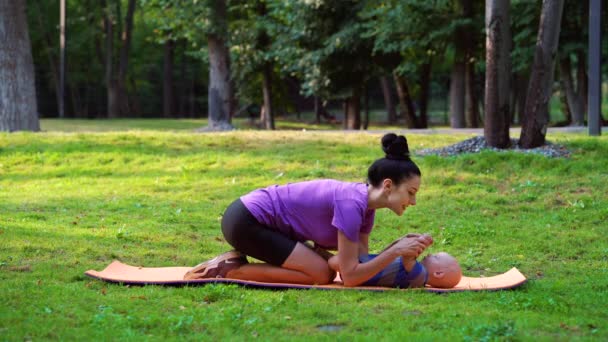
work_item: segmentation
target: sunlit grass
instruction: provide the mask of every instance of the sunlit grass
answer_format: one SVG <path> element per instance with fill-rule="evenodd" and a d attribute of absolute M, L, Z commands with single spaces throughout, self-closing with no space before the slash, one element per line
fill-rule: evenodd
<path fill-rule="evenodd" d="M 555 159 L 511 152 L 490 152 L 452 157 L 415 157 L 424 175 L 417 205 L 398 218 L 387 211 L 379 211 L 371 240 L 372 250 L 378 250 L 395 238 L 411 231 L 429 232 L 436 238 L 432 251 L 446 250 L 457 257 L 469 276 L 490 276 L 517 266 L 530 280 L 524 287 L 514 291 L 438 295 L 415 292 L 262 291 L 226 286 L 169 288 L 110 285 L 82 276 L 87 269 L 101 269 L 115 258 L 134 265 L 158 266 L 193 265 L 228 249 L 218 226 L 224 208 L 237 197 L 261 186 L 325 177 L 364 182 L 367 166 L 381 155 L 378 133 L 290 131 L 265 132 L 249 130 L 225 133 L 192 133 L 206 122 L 195 120 L 63 121 L 43 120 L 43 133 L 0 134 L 0 334 L 3 340 L 219 340 L 305 340 L 314 339 L 335 340 L 607 340 L 608 244 L 604 243 L 608 219 L 608 139 L 575 134 L 549 134 L 549 140 L 565 145 L 573 152 L 570 159 Z M 472 135 L 409 134 L 411 150 L 452 144 Z"/>

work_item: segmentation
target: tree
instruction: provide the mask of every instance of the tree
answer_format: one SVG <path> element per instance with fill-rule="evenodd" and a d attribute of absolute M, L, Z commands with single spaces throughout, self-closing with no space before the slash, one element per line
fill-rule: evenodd
<path fill-rule="evenodd" d="M 227 5 L 227 0 L 210 0 L 192 1 L 170 0 L 140 0 L 141 5 L 147 9 L 159 10 L 150 20 L 154 23 L 157 43 L 164 45 L 168 39 L 179 40 L 187 40 L 192 49 L 188 54 L 209 63 L 209 82 L 207 95 L 208 113 L 208 126 L 200 129 L 205 131 L 232 130 L 231 119 L 235 109 L 234 90 L 231 80 L 231 61 L 228 43 L 229 19 L 229 9 Z"/>
<path fill-rule="evenodd" d="M 209 59 L 209 79 L 208 98 L 209 102 L 208 121 L 208 130 L 229 130 L 233 128 L 230 123 L 234 108 L 233 88 L 231 83 L 230 74 L 230 57 L 229 52 L 225 38 L 228 30 L 226 0 L 210 0 L 209 9 L 209 18 L 214 29 L 207 36 Z"/>
<path fill-rule="evenodd" d="M 480 120 L 479 105 L 479 99 L 477 83 L 476 70 L 477 60 L 482 58 L 481 55 L 483 50 L 479 43 L 482 40 L 480 36 L 483 26 L 483 20 L 481 16 L 483 13 L 483 8 L 477 7 L 483 3 L 470 0 L 459 0 L 462 2 L 463 14 L 466 23 L 462 29 L 466 38 L 464 47 L 465 73 L 465 116 L 467 127 L 477 128 Z"/>
<path fill-rule="evenodd" d="M 365 83 L 376 74 L 377 68 L 372 59 L 372 39 L 365 36 L 361 14 L 364 5 L 362 1 L 351 0 L 345 1 L 321 1 L 273 0 L 272 14 L 280 23 L 277 28 L 280 32 L 273 45 L 281 65 L 281 70 L 302 81 L 302 91 L 305 96 L 318 96 L 324 99 L 338 99 L 344 101 L 344 121 L 346 129 L 361 129 L 361 98 Z"/>
<path fill-rule="evenodd" d="M 581 3 L 565 3 L 563 12 L 562 23 L 560 33 L 560 43 L 558 55 L 559 65 L 559 76 L 561 88 L 564 94 L 565 100 L 565 112 L 571 114 L 570 116 L 566 115 L 568 123 L 575 126 L 583 126 L 585 123 L 585 116 L 587 104 L 587 73 L 586 52 L 588 41 L 588 1 Z"/>
<path fill-rule="evenodd" d="M 25 0 L 17 0 L 0 2 L 0 58 L 0 130 L 9 132 L 22 130 L 39 131 L 40 129 L 38 117 L 37 106 L 34 69 L 25 8 Z"/>
<path fill-rule="evenodd" d="M 41 2 L 35 0 L 30 7 L 34 14 L 35 20 L 34 20 L 37 25 L 37 29 L 32 30 L 32 34 L 41 33 L 42 37 L 40 38 L 41 44 L 44 48 L 39 50 L 46 55 L 52 84 L 54 89 L 57 103 L 57 113 L 61 113 L 65 108 L 61 105 L 62 101 L 63 90 L 61 86 L 58 68 L 60 63 L 55 55 L 56 47 L 53 42 L 52 31 L 47 30 L 47 24 L 45 21 L 46 17 L 42 13 L 46 13 L 41 7 Z M 32 46 L 34 49 L 35 37 L 29 37 L 32 41 Z M 42 78 L 39 74 L 38 79 Z"/>
<path fill-rule="evenodd" d="M 538 27 L 539 17 L 538 13 L 541 11 L 542 2 L 523 0 L 512 0 L 511 5 L 512 12 L 518 14 L 511 17 L 511 27 L 513 34 L 513 44 L 511 54 L 511 70 L 512 74 L 511 91 L 511 106 L 510 111 L 511 123 L 515 123 L 517 117 L 520 123 L 523 116 L 530 72 L 531 62 L 534 58 L 534 47 L 536 43 L 536 35 Z"/>
<path fill-rule="evenodd" d="M 392 92 L 389 79 L 387 76 L 380 76 L 380 84 L 382 89 L 383 95 L 384 100 L 387 111 L 387 115 L 388 119 L 387 121 L 389 124 L 393 124 L 397 121 L 397 117 L 395 108 L 394 103 L 392 97 Z"/>
<path fill-rule="evenodd" d="M 411 94 L 409 90 L 408 84 L 404 77 L 394 73 L 394 80 L 396 85 L 399 102 L 400 109 L 401 113 L 405 120 L 406 126 L 411 129 L 416 128 L 422 128 L 417 119 Z"/>
<path fill-rule="evenodd" d="M 544 0 L 542 8 L 535 54 L 530 81 L 528 89 L 520 139 L 520 146 L 524 148 L 531 148 L 542 146 L 545 142 L 545 138 L 549 121 L 549 108 L 548 104 L 552 94 L 552 87 L 554 71 L 555 59 L 558 47 L 562 13 L 563 12 L 564 0 Z"/>
<path fill-rule="evenodd" d="M 454 14 L 454 8 L 452 0 L 423 1 L 417 0 L 389 0 L 380 2 L 371 0 L 366 2 L 365 6 L 360 15 L 364 20 L 363 25 L 364 29 L 363 35 L 373 40 L 373 52 L 379 68 L 388 69 L 382 71 L 394 73 L 400 108 L 408 128 L 426 128 L 428 124 L 427 115 L 430 91 L 432 65 L 438 61 L 436 57 L 444 54 L 456 29 L 464 24 L 465 20 L 456 18 Z M 417 98 L 418 116 L 413 111 L 413 98 Z M 444 25 L 436 25 L 440 22 L 450 24 Z"/>
<path fill-rule="evenodd" d="M 174 83 L 173 74 L 174 65 L 174 61 L 175 41 L 171 39 L 167 39 L 164 45 L 163 82 L 163 117 L 169 118 L 176 115 L 175 110 Z"/>
<path fill-rule="evenodd" d="M 129 63 L 129 57 L 131 45 L 135 7 L 135 0 L 128 0 L 127 12 L 125 18 L 125 26 L 120 35 L 121 40 L 117 83 L 117 87 L 119 99 L 119 109 L 122 116 L 131 115 L 131 107 L 128 100 L 129 97 L 127 91 L 126 80 Z M 118 8 L 120 9 L 120 1 L 117 1 Z M 118 19 L 121 20 L 119 11 Z"/>
<path fill-rule="evenodd" d="M 233 19 L 230 25 L 230 44 L 235 63 L 233 65 L 233 78 L 240 86 L 238 93 L 246 103 L 262 103 L 260 114 L 261 126 L 266 129 L 275 129 L 275 105 L 285 97 L 278 88 L 281 81 L 275 69 L 275 58 L 277 58 L 277 50 L 273 46 L 274 36 L 281 33 L 273 29 L 277 21 L 269 12 L 269 1 L 262 0 L 250 1 L 236 2 L 241 6 L 235 6 Z"/>
<path fill-rule="evenodd" d="M 133 21 L 135 9 L 135 0 L 128 0 L 128 6 L 123 30 L 121 10 L 121 1 L 117 0 L 112 3 L 111 0 L 102 0 L 101 5 L 105 9 L 104 24 L 106 42 L 105 49 L 105 76 L 107 91 L 107 117 L 112 118 L 129 115 L 131 114 L 126 84 L 126 78 L 128 70 L 129 55 L 133 26 Z M 120 35 L 120 41 L 118 57 L 118 62 L 115 61 L 114 55 L 116 32 Z"/>
<path fill-rule="evenodd" d="M 509 12 L 510 0 L 486 0 L 486 70 L 485 93 L 485 111 L 484 134 L 487 144 L 492 147 L 503 148 L 509 147 L 510 143 L 509 133 L 510 113 L 510 103 L 509 99 L 510 89 L 509 85 L 510 71 L 510 44 L 511 40 Z"/>
<path fill-rule="evenodd" d="M 466 59 L 468 52 L 468 40 L 471 35 L 466 29 L 464 25 L 456 28 L 453 35 L 454 47 L 454 59 L 452 67 L 449 94 L 450 102 L 450 122 L 452 128 L 463 128 L 466 126 L 465 111 L 465 77 L 467 60 Z M 460 19 L 464 18 L 464 6 L 468 5 L 470 7 L 469 1 L 459 0 L 455 3 L 456 11 L 459 15 Z"/>

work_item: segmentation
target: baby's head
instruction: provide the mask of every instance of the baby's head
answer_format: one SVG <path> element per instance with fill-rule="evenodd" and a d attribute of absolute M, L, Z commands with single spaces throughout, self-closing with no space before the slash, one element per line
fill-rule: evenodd
<path fill-rule="evenodd" d="M 428 274 L 427 284 L 433 287 L 444 288 L 451 288 L 455 286 L 460 282 L 462 275 L 461 269 L 456 259 L 447 253 L 441 251 L 440 253 L 427 255 L 420 263 L 424 266 Z"/>

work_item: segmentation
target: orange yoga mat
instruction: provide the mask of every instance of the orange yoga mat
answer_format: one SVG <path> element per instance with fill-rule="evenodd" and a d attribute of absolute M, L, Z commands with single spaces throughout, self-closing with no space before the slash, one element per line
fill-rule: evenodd
<path fill-rule="evenodd" d="M 212 283 L 228 283 L 257 288 L 280 289 L 348 289 L 377 291 L 398 290 L 413 290 L 381 287 L 362 286 L 356 287 L 346 287 L 342 285 L 338 276 L 332 285 L 306 285 L 282 283 L 267 283 L 224 278 L 217 278 L 197 280 L 183 280 L 183 276 L 192 267 L 141 267 L 124 264 L 119 261 L 114 261 L 102 271 L 91 270 L 84 272 L 87 276 L 108 282 L 130 285 L 202 285 Z M 427 287 L 423 289 L 430 292 L 449 292 L 511 289 L 526 283 L 526 278 L 517 268 L 513 268 L 507 272 L 495 276 L 475 278 L 463 276 L 459 284 L 453 288 L 446 289 Z"/>

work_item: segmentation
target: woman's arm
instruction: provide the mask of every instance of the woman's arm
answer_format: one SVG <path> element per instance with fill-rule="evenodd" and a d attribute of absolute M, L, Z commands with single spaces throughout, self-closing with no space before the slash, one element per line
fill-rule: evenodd
<path fill-rule="evenodd" d="M 359 256 L 364 255 L 368 255 L 369 253 L 369 234 L 364 234 L 364 233 L 359 235 L 359 245 L 358 254 Z"/>
<path fill-rule="evenodd" d="M 340 274 L 345 286 L 356 286 L 368 280 L 387 266 L 396 258 L 400 256 L 415 258 L 427 247 L 416 238 L 404 238 L 396 242 L 387 249 L 371 260 L 364 263 L 359 263 L 359 248 L 361 244 L 350 240 L 340 231 L 338 233 L 338 247 L 337 264 L 340 271 Z"/>

